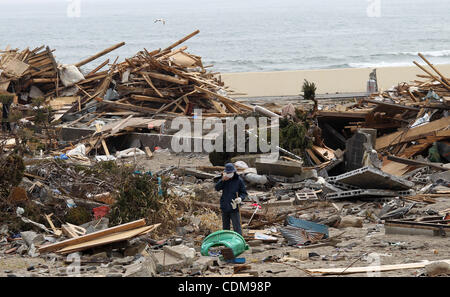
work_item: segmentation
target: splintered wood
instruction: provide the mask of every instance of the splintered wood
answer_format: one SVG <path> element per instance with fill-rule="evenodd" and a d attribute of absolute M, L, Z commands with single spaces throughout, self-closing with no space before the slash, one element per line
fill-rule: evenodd
<path fill-rule="evenodd" d="M 150 225 L 152 226 L 146 226 L 145 219 L 139 220 L 124 224 L 109 228 L 99 231 L 84 235 L 86 230 L 77 226 L 67 224 L 63 227 L 63 231 L 71 238 L 63 241 L 42 246 L 38 249 L 40 253 L 53 252 L 64 254 L 85 250 L 90 248 L 126 240 L 137 236 L 146 234 L 156 229 L 161 224 Z"/>
<path fill-rule="evenodd" d="M 403 158 L 409 159 L 424 152 L 435 143 L 448 140 L 450 133 L 450 119 L 447 115 L 450 108 L 449 98 L 450 94 L 450 79 L 434 65 L 423 54 L 417 53 L 425 65 L 414 62 L 421 74 L 416 75 L 422 80 L 416 80 L 410 83 L 403 82 L 386 91 L 373 93 L 357 102 L 347 104 L 326 106 L 319 113 L 319 117 L 324 121 L 324 128 L 342 146 L 346 146 L 346 139 L 343 132 L 355 133 L 359 128 L 369 128 L 377 130 L 377 137 L 373 147 L 379 153 L 380 157 L 384 156 L 388 153 Z M 401 176 L 415 167 L 402 164 L 393 163 L 393 160 L 384 160 L 383 167 L 384 171 Z M 345 121 L 344 130 L 337 131 L 333 126 L 334 121 Z M 316 164 L 321 161 L 314 154 L 313 150 L 308 150 L 308 154 Z"/>
<path fill-rule="evenodd" d="M 59 119 L 66 113 L 83 112 L 86 104 L 93 99 L 101 102 L 104 110 L 115 111 L 132 111 L 144 115 L 192 115 L 195 109 L 202 109 L 202 113 L 209 114 L 231 115 L 253 110 L 250 106 L 237 102 L 225 95 L 233 91 L 226 87 L 217 74 L 206 70 L 200 57 L 186 52 L 188 46 L 176 47 L 199 33 L 198 29 L 162 50 L 158 49 L 151 51 L 144 49 L 132 57 L 126 58 L 124 62 L 117 63 L 117 59 L 110 65 L 108 59 L 90 71 L 81 71 L 79 67 L 84 66 L 124 45 L 123 41 L 104 50 L 73 65 L 58 65 L 53 55 L 53 50 L 44 46 L 31 50 L 6 49 L 0 57 L 0 67 L 3 71 L 0 77 L 0 89 L 6 92 L 13 81 L 17 94 L 27 92 L 30 98 L 42 97 L 57 110 L 61 110 Z M 114 90 L 120 99 L 116 102 L 117 97 L 111 100 L 107 90 Z M 67 97 L 80 99 L 75 102 L 59 98 Z M 20 103 L 28 103 L 28 98 L 21 96 Z M 64 107 L 57 103 L 52 103 L 53 99 L 64 103 Z M 107 70 L 100 71 L 109 65 Z M 71 107 L 67 108 L 69 102 Z"/>
<path fill-rule="evenodd" d="M 29 104 L 33 98 L 45 98 L 46 104 L 50 106 L 54 112 L 52 123 L 56 124 L 62 122 L 64 127 L 80 126 L 96 127 L 96 132 L 88 139 L 79 140 L 87 146 L 86 154 L 101 147 L 106 155 L 110 155 L 106 138 L 139 129 L 158 130 L 164 122 L 156 122 L 155 116 L 164 119 L 179 116 L 192 117 L 195 110 L 201 110 L 203 116 L 226 117 L 253 111 L 253 107 L 236 101 L 227 95 L 234 92 L 226 87 L 217 73 L 207 71 L 202 62 L 201 57 L 187 52 L 187 46 L 176 47 L 198 34 L 198 29 L 165 48 L 149 51 L 145 49 L 119 63 L 117 57 L 111 64 L 108 58 L 99 64 L 92 66 L 93 70 L 87 71 L 81 68 L 124 45 L 124 42 L 118 43 L 72 65 L 61 65 L 57 63 L 50 48 L 43 46 L 32 50 L 26 49 L 22 51 L 8 48 L 0 54 L 0 91 L 15 92 L 15 102 L 21 104 Z M 107 120 L 111 117 L 123 116 L 123 120 L 117 120 L 112 123 Z M 100 127 L 101 120 L 106 123 L 106 127 Z"/>

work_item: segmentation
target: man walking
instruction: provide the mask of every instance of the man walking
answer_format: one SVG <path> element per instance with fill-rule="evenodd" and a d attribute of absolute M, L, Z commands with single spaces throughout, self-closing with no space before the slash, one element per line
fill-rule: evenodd
<path fill-rule="evenodd" d="M 225 166 L 225 171 L 223 172 L 221 180 L 216 184 L 215 189 L 218 191 L 222 190 L 222 195 L 220 201 L 220 205 L 222 213 L 222 221 L 224 230 L 230 230 L 230 219 L 232 223 L 234 231 L 242 235 L 240 216 L 239 209 L 239 205 L 242 201 L 243 198 L 247 197 L 248 193 L 247 195 L 245 184 L 241 177 L 238 175 L 234 166 L 232 163 L 227 163 Z"/>

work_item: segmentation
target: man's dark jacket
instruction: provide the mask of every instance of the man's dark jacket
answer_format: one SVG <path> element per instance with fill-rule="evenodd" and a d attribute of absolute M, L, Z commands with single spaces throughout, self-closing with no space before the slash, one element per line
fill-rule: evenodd
<path fill-rule="evenodd" d="M 223 212 L 238 212 L 238 207 L 232 210 L 231 201 L 232 200 L 237 198 L 236 192 L 243 199 L 248 196 L 246 189 L 245 184 L 242 178 L 236 173 L 235 173 L 233 177 L 226 181 L 221 180 L 215 185 L 215 189 L 218 191 L 222 190 L 222 195 L 220 201 L 220 207 Z"/>

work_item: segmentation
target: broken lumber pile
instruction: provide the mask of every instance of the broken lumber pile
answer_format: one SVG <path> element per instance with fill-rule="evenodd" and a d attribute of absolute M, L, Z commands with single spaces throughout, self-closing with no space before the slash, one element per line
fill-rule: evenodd
<path fill-rule="evenodd" d="M 409 159 L 424 152 L 437 142 L 447 142 L 450 135 L 449 101 L 450 91 L 450 79 L 445 75 L 423 55 L 419 52 L 418 56 L 426 63 L 425 67 L 414 60 L 414 63 L 422 73 L 417 75 L 420 79 L 408 83 L 402 82 L 388 90 L 370 94 L 365 98 L 346 104 L 325 106 L 319 113 L 319 122 L 322 128 L 333 140 L 339 146 L 344 149 L 346 140 L 359 129 L 363 128 L 376 129 L 376 138 L 372 145 L 380 156 L 393 155 L 400 158 Z M 385 160 L 384 167 L 389 164 L 391 160 Z"/>
<path fill-rule="evenodd" d="M 245 105 L 227 97 L 227 89 L 216 73 L 208 72 L 202 62 L 201 57 L 186 52 L 186 45 L 175 50 L 176 46 L 199 33 L 197 30 L 166 48 L 149 51 L 145 49 L 139 52 L 134 56 L 117 65 L 112 78 L 117 84 L 116 88 L 120 96 L 120 103 L 107 101 L 102 101 L 114 109 L 131 110 L 152 115 L 160 114 L 177 115 L 192 115 L 194 108 L 201 108 L 204 114 L 216 116 L 228 116 L 248 111 L 253 111 L 252 107 Z"/>
<path fill-rule="evenodd" d="M 146 226 L 145 219 L 135 221 L 99 231 L 58 242 L 40 247 L 38 251 L 41 253 L 48 252 L 54 252 L 64 254 L 85 250 L 94 247 L 104 245 L 129 239 L 139 235 L 142 235 L 150 232 L 156 229 L 161 224 L 150 225 L 152 226 Z"/>

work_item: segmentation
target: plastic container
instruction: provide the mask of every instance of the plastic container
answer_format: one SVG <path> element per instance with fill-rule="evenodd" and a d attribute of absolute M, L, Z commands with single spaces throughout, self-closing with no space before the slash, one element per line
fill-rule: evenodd
<path fill-rule="evenodd" d="M 229 230 L 221 230 L 213 233 L 206 237 L 203 241 L 201 248 L 201 255 L 205 256 L 209 256 L 208 252 L 211 247 L 220 246 L 225 246 L 232 249 L 233 253 L 235 257 L 239 255 L 250 248 L 245 242 L 245 239 L 239 234 L 233 231 Z"/>

